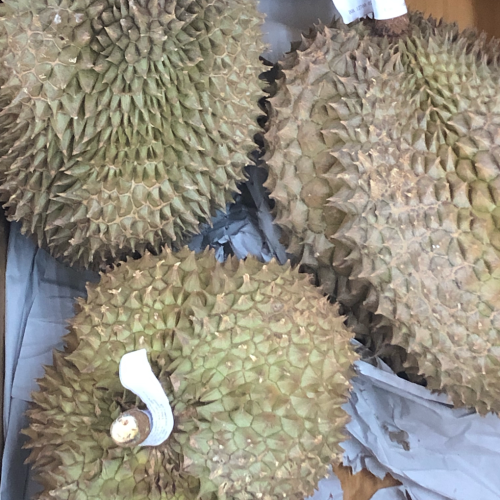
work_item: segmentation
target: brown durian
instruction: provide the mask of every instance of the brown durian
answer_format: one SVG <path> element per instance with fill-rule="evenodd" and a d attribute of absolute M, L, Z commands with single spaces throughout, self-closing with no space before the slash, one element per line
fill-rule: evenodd
<path fill-rule="evenodd" d="M 54 2 L 46 0 L 7 0 L 2 8 L 9 13 L 0 20 L 0 32 L 8 33 L 0 48 L 7 42 L 2 59 L 8 79 L 0 91 L 0 103 L 8 101 L 0 117 L 0 192 L 11 220 L 21 221 L 23 232 L 32 233 L 40 245 L 68 263 L 94 268 L 147 248 L 158 251 L 163 244 L 178 245 L 184 235 L 196 232 L 199 222 L 208 220 L 216 207 L 223 209 L 243 177 L 243 169 L 254 146 L 253 136 L 257 131 L 258 101 L 262 95 L 259 56 L 263 49 L 260 31 L 263 16 L 258 13 L 255 0 L 161 0 L 152 2 L 147 0 L 85 0 Z"/>
<path fill-rule="evenodd" d="M 304 37 L 299 47 L 284 58 L 270 103 L 270 120 L 266 139 L 270 189 L 275 200 L 278 221 L 287 234 L 289 249 L 306 265 L 316 267 L 324 288 L 352 312 L 368 320 L 357 326 L 369 335 L 378 334 L 373 322 L 383 325 L 383 341 L 405 348 L 432 390 L 446 391 L 457 405 L 473 406 L 482 413 L 500 410 L 500 133 L 499 49 L 496 41 L 489 43 L 473 32 L 460 33 L 457 27 L 412 14 L 410 32 L 398 39 L 373 36 L 371 21 L 362 21 L 348 27 L 339 23 L 332 27 L 318 26 Z"/>

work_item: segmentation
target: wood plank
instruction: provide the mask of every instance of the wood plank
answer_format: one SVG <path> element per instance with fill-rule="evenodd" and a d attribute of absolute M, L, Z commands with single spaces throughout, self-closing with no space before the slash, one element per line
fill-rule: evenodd
<path fill-rule="evenodd" d="M 340 481 L 344 495 L 342 500 L 370 500 L 375 493 L 380 490 L 389 487 L 402 484 L 387 474 L 383 480 L 379 479 L 375 476 L 366 470 L 363 470 L 357 474 L 353 475 L 351 467 L 346 467 L 341 465 L 334 468 L 334 471 Z"/>
<path fill-rule="evenodd" d="M 461 29 L 469 28 L 476 26 L 476 10 L 473 4 L 473 0 L 406 0 L 407 8 L 414 10 L 418 10 L 439 19 L 442 18 L 449 22 L 457 22 Z"/>
<path fill-rule="evenodd" d="M 405 0 L 409 9 L 422 11 L 426 14 L 438 18 L 443 18 L 449 22 L 457 22 L 462 29 L 469 28 L 475 28 L 480 31 L 484 31 L 491 36 L 500 37 L 500 0 Z"/>
<path fill-rule="evenodd" d="M 488 34 L 496 37 L 500 37 L 500 2 L 497 0 L 472 0 L 473 5 L 476 15 L 476 25 L 479 30 L 487 32 Z"/>

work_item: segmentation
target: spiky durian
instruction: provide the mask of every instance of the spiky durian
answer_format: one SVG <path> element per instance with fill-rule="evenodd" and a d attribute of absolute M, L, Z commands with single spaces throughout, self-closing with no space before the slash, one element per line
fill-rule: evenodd
<path fill-rule="evenodd" d="M 4 5 L 0 5 L 0 84 L 4 84 L 7 77 L 7 74 L 4 62 L 3 63 L 2 56 L 3 56 L 7 46 L 7 33 L 4 26 L 3 22 L 5 18 L 9 13 L 9 9 Z"/>
<path fill-rule="evenodd" d="M 316 485 L 340 455 L 347 415 L 341 407 L 347 400 L 355 355 L 350 344 L 350 333 L 335 309 L 306 278 L 288 265 L 282 267 L 275 262 L 265 265 L 251 258 L 244 262 L 231 259 L 223 264 L 217 262 L 212 251 L 197 255 L 184 249 L 178 254 L 168 251 L 156 258 L 149 254 L 102 275 L 100 284 L 88 286 L 88 299 L 80 301 L 80 311 L 71 324 L 65 352 L 54 353 L 54 366 L 48 368 L 29 412 L 31 460 L 45 489 L 40 499 L 168 499 L 175 493 L 179 498 L 238 498 L 301 499 L 312 493 Z M 150 448 L 118 448 L 109 437 L 110 425 L 122 410 L 135 405 L 135 397 L 123 389 L 118 378 L 118 363 L 124 354 L 144 347 L 172 405 L 175 423 L 174 432 L 162 446 Z"/>
<path fill-rule="evenodd" d="M 360 22 L 350 29 L 340 24 L 330 29 L 319 25 L 303 41 L 301 47 L 283 60 L 275 95 L 271 100 L 271 125 L 267 135 L 270 187 L 277 204 L 279 221 L 288 233 L 292 248 L 305 262 L 320 266 L 320 276 L 341 302 L 366 316 L 370 312 L 390 330 L 389 340 L 411 353 L 431 389 L 447 391 L 457 405 L 472 405 L 481 412 L 500 411 L 500 217 L 500 135 L 500 93 L 497 43 L 488 44 L 473 33 L 460 34 L 456 26 L 426 20 L 412 13 L 410 33 L 398 40 L 373 37 L 368 23 Z"/>
<path fill-rule="evenodd" d="M 0 89 L 6 82 L 8 78 L 7 62 L 4 58 L 7 47 L 7 40 L 8 40 L 6 28 L 4 22 L 5 18 L 10 15 L 10 9 L 3 4 L 0 4 Z M 3 109 L 7 106 L 11 99 L 11 97 L 7 93 L 0 91 L 0 137 L 7 132 L 8 128 L 15 123 L 9 116 L 2 113 Z M 7 151 L 6 146 L 2 146 L 0 141 L 0 157 Z"/>
<path fill-rule="evenodd" d="M 0 164 L 1 190 L 11 220 L 21 220 L 25 232 L 33 233 L 40 244 L 68 262 L 94 267 L 113 258 L 178 241 L 182 234 L 195 232 L 200 220 L 207 220 L 215 207 L 223 208 L 241 179 L 248 154 L 253 148 L 253 135 L 258 129 L 256 121 L 261 90 L 258 78 L 261 68 L 259 57 L 263 47 L 260 34 L 261 15 L 257 12 L 255 0 L 172 0 L 146 1 L 81 0 L 64 2 L 5 0 L 10 12 L 0 27 L 8 33 L 5 59 L 9 78 L 0 95 L 11 100 L 4 113 L 14 118 L 7 132 L 0 135 Z"/>

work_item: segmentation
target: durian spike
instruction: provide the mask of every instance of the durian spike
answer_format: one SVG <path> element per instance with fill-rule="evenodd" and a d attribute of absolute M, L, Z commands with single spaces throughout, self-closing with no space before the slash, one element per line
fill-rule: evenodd
<path fill-rule="evenodd" d="M 110 433 L 111 437 L 116 444 L 121 447 L 134 447 L 144 442 L 151 433 L 151 423 L 149 418 L 146 413 L 137 408 L 133 408 L 120 414 L 116 420 L 112 424 L 110 428 Z"/>

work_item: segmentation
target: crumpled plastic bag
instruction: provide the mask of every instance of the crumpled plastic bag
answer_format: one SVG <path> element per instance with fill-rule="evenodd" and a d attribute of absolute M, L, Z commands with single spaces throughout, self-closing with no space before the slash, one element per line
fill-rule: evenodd
<path fill-rule="evenodd" d="M 433 394 L 425 388 L 399 378 L 380 360 L 377 367 L 360 360 L 355 364 L 358 375 L 353 381 L 353 391 L 350 401 L 344 406 L 352 418 L 346 429 L 353 438 L 344 443 L 344 463 L 353 467 L 354 473 L 365 468 L 380 478 L 389 473 L 404 485 L 398 489 L 415 500 L 496 500 L 500 497 L 500 417 L 492 414 L 482 417 L 473 410 L 453 408 L 450 400 L 444 394 Z"/>
<path fill-rule="evenodd" d="M 213 248 L 217 259 L 222 262 L 231 254 L 242 260 L 251 254 L 264 262 L 269 262 L 274 257 L 283 265 L 287 259 L 286 250 L 280 242 L 280 230 L 273 222 L 270 207 L 270 201 L 263 184 L 267 175 L 264 170 L 255 166 L 248 166 L 246 170 L 248 181 L 240 187 L 241 193 L 235 196 L 235 203 L 228 204 L 225 212 L 219 211 L 209 224 L 204 224 L 200 229 L 200 234 L 193 237 L 188 245 L 191 250 L 199 252 L 208 247 Z"/>

